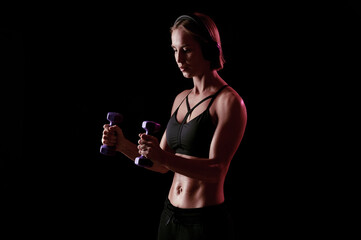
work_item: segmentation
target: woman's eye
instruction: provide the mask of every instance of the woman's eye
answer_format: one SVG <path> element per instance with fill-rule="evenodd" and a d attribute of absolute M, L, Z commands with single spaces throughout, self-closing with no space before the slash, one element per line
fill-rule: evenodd
<path fill-rule="evenodd" d="M 187 48 L 181 48 L 180 50 L 185 53 L 187 53 L 191 52 L 191 49 Z M 175 48 L 173 48 L 173 50 L 175 53 L 179 51 Z"/>

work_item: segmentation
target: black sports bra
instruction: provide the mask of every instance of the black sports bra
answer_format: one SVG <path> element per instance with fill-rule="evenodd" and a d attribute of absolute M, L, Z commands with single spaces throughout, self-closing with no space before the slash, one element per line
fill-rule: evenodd
<path fill-rule="evenodd" d="M 177 122 L 177 115 L 179 107 L 183 104 L 184 99 L 175 111 L 168 122 L 166 135 L 167 139 L 168 146 L 172 148 L 177 153 L 183 154 L 196 157 L 205 158 L 209 158 L 209 152 L 210 146 L 216 126 L 213 124 L 209 109 L 217 95 L 225 88 L 229 85 L 225 85 L 216 92 L 216 93 L 205 98 L 198 103 L 191 109 L 189 105 L 188 96 L 189 94 L 185 97 L 188 111 L 181 123 Z M 209 98 L 212 98 L 206 110 L 196 117 L 188 122 L 187 121 L 188 117 L 196 107 Z"/>

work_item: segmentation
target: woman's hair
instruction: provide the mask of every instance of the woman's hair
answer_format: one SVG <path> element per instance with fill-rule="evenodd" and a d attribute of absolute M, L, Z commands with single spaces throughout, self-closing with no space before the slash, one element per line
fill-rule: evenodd
<path fill-rule="evenodd" d="M 188 15 L 183 15 L 177 18 L 170 30 L 172 32 L 176 29 L 182 26 L 185 30 L 193 36 L 199 43 L 201 47 L 203 55 L 205 59 L 210 61 L 210 68 L 218 71 L 222 69 L 225 62 L 223 55 L 219 33 L 217 27 L 212 19 L 208 16 L 204 14 L 198 13 Z"/>

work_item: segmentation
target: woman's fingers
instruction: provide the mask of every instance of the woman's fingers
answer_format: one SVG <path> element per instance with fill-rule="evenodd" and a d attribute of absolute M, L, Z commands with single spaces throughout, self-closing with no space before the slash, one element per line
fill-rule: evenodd
<path fill-rule="evenodd" d="M 117 141 L 115 134 L 114 135 L 114 130 L 109 128 L 109 124 L 106 124 L 102 127 L 104 128 L 103 133 L 102 140 L 102 144 L 108 145 L 110 146 L 114 146 L 116 143 L 116 139 Z"/>
<path fill-rule="evenodd" d="M 138 144 L 141 145 L 156 146 L 158 143 L 159 145 L 157 138 L 154 138 L 156 137 L 149 135 L 147 135 L 144 133 L 140 134 L 139 135 L 140 139 L 138 140 Z"/>

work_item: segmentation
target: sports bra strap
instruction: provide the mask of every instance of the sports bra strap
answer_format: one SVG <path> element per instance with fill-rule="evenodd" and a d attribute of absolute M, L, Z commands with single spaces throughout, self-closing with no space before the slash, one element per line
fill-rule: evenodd
<path fill-rule="evenodd" d="M 180 104 L 178 106 L 175 112 L 177 112 L 179 108 L 182 104 L 184 101 L 185 100 L 187 99 L 189 94 L 191 93 L 193 89 L 191 90 L 190 90 L 188 94 L 187 93 L 186 97 L 184 97 Z M 189 105 L 188 100 L 187 103 L 188 111 L 190 110 L 189 107 L 190 109 Z"/>
<path fill-rule="evenodd" d="M 219 89 L 215 94 L 211 96 L 212 98 L 209 104 L 208 105 L 207 109 L 209 109 L 213 103 L 213 102 L 217 96 L 221 91 L 227 87 L 229 86 L 227 85 L 225 85 Z"/>
<path fill-rule="evenodd" d="M 213 95 L 212 95 L 210 96 L 209 96 L 203 99 L 199 102 L 191 109 L 190 108 L 188 99 L 188 95 L 186 98 L 187 108 L 188 106 L 188 112 L 192 112 L 195 108 L 208 99 L 213 97 Z"/>
<path fill-rule="evenodd" d="M 190 105 L 188 99 L 188 95 L 190 94 L 188 94 L 185 99 L 186 99 L 186 104 L 188 112 L 192 111 L 191 110 Z"/>
<path fill-rule="evenodd" d="M 213 102 L 216 97 L 224 88 L 228 86 L 229 85 L 225 85 L 219 89 L 216 93 L 207 97 L 206 97 L 199 102 L 191 109 L 189 104 L 188 97 L 189 93 L 186 97 L 186 102 L 188 110 L 189 114 L 190 113 L 198 106 L 202 103 L 210 98 L 212 98 L 209 104 L 208 105 L 207 109 L 209 109 L 211 106 Z"/>
<path fill-rule="evenodd" d="M 176 110 L 177 111 L 184 101 L 185 99 L 186 101 L 186 105 L 188 110 L 188 114 L 189 114 L 198 106 L 202 103 L 210 98 L 212 98 L 209 104 L 208 105 L 207 109 L 209 109 L 211 106 L 214 100 L 220 92 L 228 86 L 229 85 L 225 85 L 219 89 L 216 93 L 207 97 L 206 97 L 199 102 L 192 108 L 190 108 L 188 97 L 188 95 L 193 91 L 191 90 L 190 90 L 186 97 L 183 99 Z"/>

